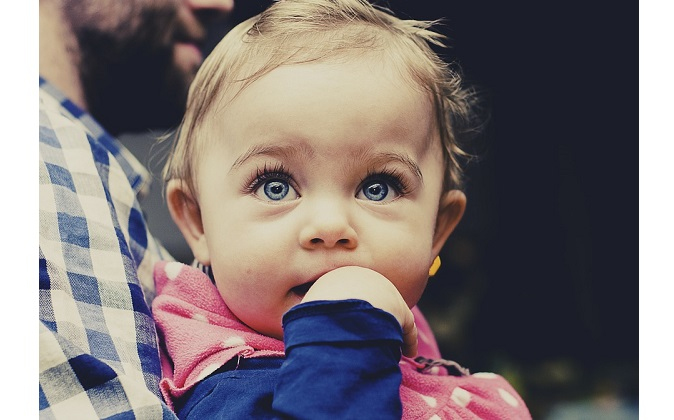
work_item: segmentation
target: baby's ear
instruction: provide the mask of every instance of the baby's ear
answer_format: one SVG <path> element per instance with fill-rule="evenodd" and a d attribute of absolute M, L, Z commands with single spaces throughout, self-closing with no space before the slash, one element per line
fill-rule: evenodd
<path fill-rule="evenodd" d="M 459 190 L 452 190 L 443 194 L 440 200 L 435 230 L 433 241 L 433 246 L 432 251 L 435 256 L 439 255 L 440 251 L 448 238 L 463 216 L 466 206 L 466 198 L 464 193 Z"/>
<path fill-rule="evenodd" d="M 210 265 L 210 258 L 208 250 L 207 241 L 204 232 L 200 209 L 198 204 L 192 193 L 183 181 L 174 179 L 169 181 L 166 188 L 166 197 L 169 210 L 172 217 L 190 247 L 195 258 L 204 265 Z"/>

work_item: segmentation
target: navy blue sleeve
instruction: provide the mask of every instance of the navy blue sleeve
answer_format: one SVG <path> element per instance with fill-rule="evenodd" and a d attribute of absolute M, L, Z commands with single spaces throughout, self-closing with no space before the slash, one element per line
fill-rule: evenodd
<path fill-rule="evenodd" d="M 398 364 L 401 356 L 402 332 L 399 323 L 391 314 L 373 307 L 368 303 L 360 300 L 318 301 L 298 305 L 289 311 L 283 318 L 286 359 L 242 359 L 236 369 L 235 365 L 222 369 L 199 384 L 180 402 L 178 412 L 180 418 L 281 418 L 307 419 L 336 418 L 343 419 L 354 418 L 401 419 L 402 409 L 399 393 L 401 374 Z"/>
<path fill-rule="evenodd" d="M 399 323 L 391 314 L 375 308 L 366 302 L 358 300 L 341 301 L 322 301 L 310 302 L 291 309 L 284 317 L 284 337 L 286 348 L 286 359 L 281 368 L 278 382 L 275 389 L 273 407 L 275 411 L 292 418 L 317 418 L 329 416 L 336 418 L 401 418 L 402 408 L 399 393 L 401 374 L 398 364 L 401 356 L 402 332 Z"/>

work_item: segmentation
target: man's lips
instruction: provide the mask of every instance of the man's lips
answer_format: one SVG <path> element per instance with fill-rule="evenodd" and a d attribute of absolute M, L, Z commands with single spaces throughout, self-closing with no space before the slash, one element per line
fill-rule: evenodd
<path fill-rule="evenodd" d="M 200 65 L 203 60 L 203 56 L 201 50 L 196 42 L 175 42 L 175 54 L 177 55 L 177 59 L 183 62 L 189 63 L 193 65 Z"/>

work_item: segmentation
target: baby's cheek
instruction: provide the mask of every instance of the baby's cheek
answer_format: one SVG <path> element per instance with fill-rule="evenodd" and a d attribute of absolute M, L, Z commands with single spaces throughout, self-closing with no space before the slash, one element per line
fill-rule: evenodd
<path fill-rule="evenodd" d="M 412 262 L 413 255 L 409 255 L 410 258 L 402 259 L 397 270 L 397 275 L 388 277 L 394 284 L 409 307 L 415 306 L 423 293 L 427 284 L 428 278 L 428 272 L 429 268 L 423 263 L 424 257 L 420 256 L 415 256 L 414 262 Z"/>
<path fill-rule="evenodd" d="M 409 285 L 409 290 L 405 292 L 401 292 L 403 298 L 407 304 L 410 308 L 416 305 L 422 296 L 426 286 L 427 282 L 427 277 L 423 278 L 423 279 L 416 281 Z"/>

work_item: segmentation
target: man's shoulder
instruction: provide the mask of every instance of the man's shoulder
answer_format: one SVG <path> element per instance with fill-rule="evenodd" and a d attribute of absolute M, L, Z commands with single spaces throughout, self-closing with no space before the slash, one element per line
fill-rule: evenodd
<path fill-rule="evenodd" d="M 41 145 L 48 145 L 53 147 L 62 148 L 72 142 L 80 143 L 87 141 L 87 136 L 90 135 L 89 131 L 81 121 L 71 112 L 65 106 L 68 100 L 64 97 L 59 97 L 57 93 L 41 85 L 39 93 L 39 125 L 40 129 L 39 136 Z"/>
<path fill-rule="evenodd" d="M 64 160 L 66 154 L 72 158 L 67 160 L 72 164 L 84 161 L 94 161 L 107 167 L 113 166 L 117 169 L 120 175 L 125 177 L 137 195 L 147 194 L 151 180 L 149 173 L 137 159 L 116 139 L 110 134 L 87 112 L 74 103 L 46 80 L 40 78 L 40 103 L 39 110 L 40 140 L 40 158 L 48 162 L 59 161 L 61 166 L 70 166 Z"/>

